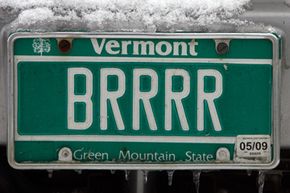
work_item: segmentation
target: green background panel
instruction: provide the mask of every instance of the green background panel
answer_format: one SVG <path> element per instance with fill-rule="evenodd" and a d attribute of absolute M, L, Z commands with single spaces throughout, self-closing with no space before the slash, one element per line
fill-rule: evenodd
<path fill-rule="evenodd" d="M 79 134 L 100 135 L 156 135 L 161 136 L 165 135 L 182 136 L 235 136 L 238 134 L 271 134 L 271 90 L 272 80 L 271 76 L 272 72 L 270 65 L 262 65 L 228 64 L 226 68 L 223 64 L 201 64 L 197 63 L 189 64 L 168 64 L 152 63 L 148 64 L 132 63 L 103 63 L 81 62 L 22 62 L 18 64 L 18 73 L 19 77 L 18 82 L 18 132 L 22 135 L 62 135 L 66 134 L 73 135 Z M 89 129 L 80 131 L 68 129 L 67 122 L 67 99 L 68 95 L 67 84 L 67 70 L 74 67 L 84 67 L 89 69 L 93 75 L 93 94 L 92 98 L 93 106 L 93 123 Z M 140 130 L 136 131 L 132 129 L 132 89 L 133 85 L 132 78 L 134 69 L 146 67 L 156 71 L 159 77 L 158 86 L 158 93 L 151 101 L 152 108 L 158 128 L 157 131 L 150 130 L 144 108 L 140 109 Z M 100 91 L 100 68 L 120 68 L 126 75 L 126 90 L 124 95 L 118 99 L 118 103 L 125 126 L 125 131 L 119 131 L 116 126 L 115 120 L 113 115 L 112 108 L 108 104 L 108 131 L 100 131 Z M 205 102 L 205 131 L 197 131 L 197 69 L 216 69 L 223 75 L 223 92 L 221 96 L 214 101 L 221 124 L 223 130 L 218 132 L 214 130 L 208 108 Z M 188 97 L 184 98 L 182 102 L 186 116 L 190 129 L 189 131 L 183 131 L 180 124 L 175 105 L 172 101 L 172 123 L 173 127 L 172 131 L 165 131 L 164 127 L 165 101 L 165 70 L 175 68 L 184 69 L 190 74 L 190 93 Z M 205 79 L 205 90 L 214 90 L 213 78 Z M 85 105 L 77 104 L 79 110 L 77 116 L 80 119 L 84 119 L 84 111 Z M 183 85 L 183 78 L 176 78 L 172 80 L 173 85 Z M 84 90 L 84 83 L 75 85 L 76 90 Z M 113 85 L 118 83 L 112 78 L 108 78 L 108 85 Z M 144 86 L 150 87 L 151 81 L 140 81 Z M 118 88 L 118 84 L 112 87 Z"/>
<path fill-rule="evenodd" d="M 158 143 L 160 144 L 152 143 L 137 143 L 115 142 L 43 142 L 35 141 L 33 142 L 17 142 L 15 143 L 17 151 L 15 155 L 15 159 L 19 162 L 26 162 L 32 160 L 39 163 L 44 162 L 52 162 L 58 160 L 58 152 L 61 148 L 66 147 L 70 147 L 74 156 L 72 158 L 78 158 L 74 161 L 84 162 L 107 163 L 143 163 L 147 161 L 140 162 L 133 159 L 129 160 L 117 160 L 120 156 L 120 151 L 126 152 L 130 151 L 131 158 L 136 158 L 131 154 L 136 153 L 141 154 L 140 158 L 144 158 L 144 154 L 149 153 L 168 154 L 175 154 L 175 162 L 186 163 L 201 163 L 203 162 L 197 159 L 200 158 L 198 154 L 203 155 L 203 154 L 213 156 L 213 162 L 216 158 L 216 151 L 221 147 L 227 147 L 232 153 L 234 150 L 234 145 L 228 144 L 194 144 Z M 95 160 L 91 156 L 91 159 L 83 154 L 89 152 L 98 153 L 96 152 L 104 153 L 108 153 L 109 160 Z M 185 153 L 190 151 L 189 155 L 196 154 L 193 158 L 189 158 Z M 172 163 L 172 162 L 165 160 L 164 159 L 163 163 Z M 233 158 L 233 153 L 231 156 L 231 161 Z M 84 161 L 79 159 L 84 158 Z M 75 152 L 78 150 L 83 150 L 81 151 Z M 43 151 L 39 151 L 40 148 Z M 103 156 L 106 158 L 108 156 Z"/>
<path fill-rule="evenodd" d="M 212 39 L 198 39 L 195 41 L 199 44 L 196 47 L 196 51 L 198 55 L 192 58 L 241 58 L 264 59 L 272 59 L 272 42 L 267 39 L 258 40 L 254 39 L 235 39 L 231 40 L 230 44 L 230 48 L 229 52 L 225 55 L 217 55 L 215 48 L 215 41 Z M 68 53 L 64 53 L 59 50 L 56 38 L 44 39 L 49 41 L 50 45 L 50 52 L 46 52 L 35 54 L 32 46 L 34 38 L 23 38 L 21 39 L 17 39 L 14 44 L 14 55 L 32 55 L 55 56 L 97 56 L 97 55 L 89 38 L 74 38 L 72 45 L 72 49 Z M 172 43 L 175 41 L 180 41 L 188 43 L 192 41 L 192 39 L 188 39 L 180 40 L 178 39 L 164 40 L 160 39 L 132 39 L 132 41 L 152 41 L 156 44 L 161 41 L 166 41 Z M 128 55 L 123 55 L 119 54 L 113 55 L 119 57 L 134 57 L 132 47 L 134 46 L 128 46 Z M 174 57 L 172 53 L 166 57 L 189 58 L 193 57 L 188 54 L 187 56 L 175 56 Z M 114 39 L 106 38 L 106 43 L 110 40 L 116 40 L 120 43 L 122 41 L 128 41 L 128 39 Z M 112 56 L 107 53 L 106 54 L 105 47 L 100 56 Z M 152 56 L 140 56 L 143 57 L 162 57 L 160 56 Z M 99 40 L 99 44 L 102 42 Z"/>

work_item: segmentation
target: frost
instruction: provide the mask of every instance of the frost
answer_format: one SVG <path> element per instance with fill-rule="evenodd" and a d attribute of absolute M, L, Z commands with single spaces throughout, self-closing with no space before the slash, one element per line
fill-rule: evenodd
<path fill-rule="evenodd" d="M 240 14 L 244 13 L 251 4 L 250 0 L 156 0 L 73 0 L 69 1 L 65 0 L 0 0 L 0 16 L 3 18 L 16 13 L 15 20 L 11 26 L 23 29 L 33 29 L 56 31 L 64 31 L 69 29 L 73 30 L 92 31 L 140 31 L 144 32 L 169 31 L 204 31 L 212 26 L 223 24 L 234 26 L 248 24 L 248 22 L 237 19 Z"/>

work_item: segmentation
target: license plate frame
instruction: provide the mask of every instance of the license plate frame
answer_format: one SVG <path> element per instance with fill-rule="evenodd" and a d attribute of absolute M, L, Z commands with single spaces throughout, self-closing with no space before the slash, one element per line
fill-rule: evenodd
<path fill-rule="evenodd" d="M 280 147 L 279 142 L 279 114 L 280 110 L 279 101 L 280 75 L 280 39 L 275 35 L 268 33 L 170 33 L 145 34 L 127 33 L 104 33 L 92 34 L 88 33 L 66 32 L 33 33 L 19 32 L 11 35 L 8 40 L 8 56 L 9 60 L 8 65 L 8 142 L 8 160 L 11 166 L 18 169 L 126 169 L 133 170 L 138 169 L 147 170 L 159 170 L 196 169 L 200 170 L 205 169 L 270 169 L 275 167 L 279 162 L 279 151 Z M 130 38 L 134 37 L 141 38 L 158 38 L 171 39 L 175 38 L 210 39 L 220 40 L 229 39 L 267 39 L 271 41 L 273 50 L 272 67 L 273 71 L 272 94 L 272 125 L 271 142 L 273 146 L 273 160 L 269 163 L 206 163 L 202 164 L 198 163 L 165 163 L 125 163 L 80 163 L 60 162 L 35 163 L 28 162 L 18 163 L 15 159 L 15 137 L 18 135 L 16 126 L 17 124 L 17 118 L 15 118 L 17 111 L 16 105 L 17 103 L 17 89 L 15 88 L 16 76 L 15 59 L 13 49 L 15 40 L 22 38 L 91 38 L 93 37 L 115 37 Z"/>

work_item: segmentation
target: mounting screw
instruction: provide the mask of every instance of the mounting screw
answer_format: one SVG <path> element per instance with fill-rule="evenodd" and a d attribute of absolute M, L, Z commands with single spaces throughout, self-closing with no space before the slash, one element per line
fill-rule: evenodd
<path fill-rule="evenodd" d="M 229 46 L 230 40 L 216 40 L 216 50 L 217 54 L 222 55 L 223 55 L 229 52 Z"/>
<path fill-rule="evenodd" d="M 221 161 L 230 161 L 230 153 L 228 149 L 223 147 L 221 148 L 219 148 L 216 153 L 216 160 Z"/>
<path fill-rule="evenodd" d="M 58 160 L 61 161 L 72 161 L 72 152 L 70 148 L 64 147 L 60 149 L 58 155 Z"/>
<path fill-rule="evenodd" d="M 67 52 L 71 49 L 72 45 L 72 40 L 62 39 L 58 41 L 58 48 L 59 48 L 61 52 Z"/>

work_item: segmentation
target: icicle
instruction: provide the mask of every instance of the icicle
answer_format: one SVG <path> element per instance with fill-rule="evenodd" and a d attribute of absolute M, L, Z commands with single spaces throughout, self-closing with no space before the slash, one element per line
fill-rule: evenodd
<path fill-rule="evenodd" d="M 171 171 L 167 171 L 168 179 L 168 185 L 171 186 L 172 184 L 174 172 L 174 170 L 169 170 Z"/>
<path fill-rule="evenodd" d="M 144 180 L 145 185 L 146 184 L 148 180 L 148 171 L 144 170 L 143 172 Z"/>
<path fill-rule="evenodd" d="M 130 171 L 126 170 L 124 171 L 125 173 L 125 180 L 128 181 L 129 177 Z"/>
<path fill-rule="evenodd" d="M 52 178 L 53 176 L 53 170 L 47 170 L 48 174 L 48 178 Z"/>
<path fill-rule="evenodd" d="M 80 175 L 82 174 L 82 170 L 75 170 L 76 173 Z"/>
<path fill-rule="evenodd" d="M 252 175 L 252 170 L 247 170 L 247 175 L 250 176 Z"/>
<path fill-rule="evenodd" d="M 263 193 L 264 186 L 265 182 L 265 176 L 266 176 L 264 171 L 259 171 L 258 178 L 258 184 L 259 190 L 258 188 L 258 193 Z"/>
<path fill-rule="evenodd" d="M 115 174 L 117 172 L 114 170 L 109 171 L 112 173 L 110 174 Z"/>
<path fill-rule="evenodd" d="M 196 193 L 199 193 L 200 182 L 200 178 L 201 172 L 199 171 L 195 171 L 191 172 L 193 173 L 193 182 L 195 186 Z"/>

